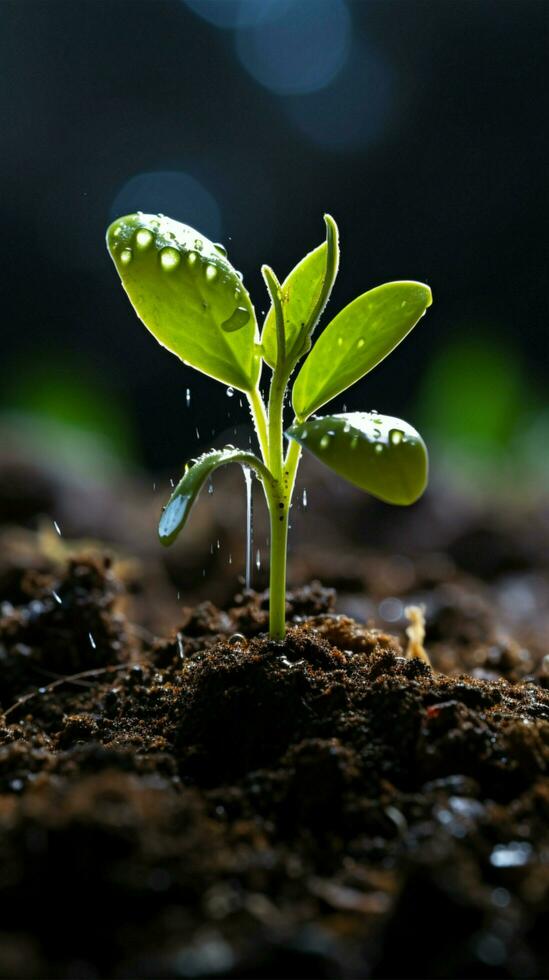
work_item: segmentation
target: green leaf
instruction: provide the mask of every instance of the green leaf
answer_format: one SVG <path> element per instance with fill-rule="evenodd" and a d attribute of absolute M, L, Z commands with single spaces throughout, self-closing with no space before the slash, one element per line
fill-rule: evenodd
<path fill-rule="evenodd" d="M 430 288 L 420 282 L 405 282 L 388 283 L 370 290 L 353 301 L 335 317 L 322 333 L 302 366 L 295 383 L 292 396 L 294 409 L 298 418 L 302 420 L 368 373 L 398 345 L 424 314 L 432 299 Z"/>
<path fill-rule="evenodd" d="M 415 429 L 401 419 L 370 413 L 357 412 L 323 417 L 314 417 L 303 423 L 295 423 L 286 433 L 346 480 L 385 502 L 404 505 L 413 503 L 421 496 L 427 484 L 428 458 L 425 444 Z"/>
<path fill-rule="evenodd" d="M 326 215 L 327 240 L 304 257 L 288 275 L 281 287 L 281 298 L 284 317 L 287 362 L 294 362 L 310 345 L 309 338 L 328 300 L 337 272 L 339 259 L 338 232 L 336 223 L 330 216 Z M 276 365 L 277 353 L 276 318 L 274 309 L 272 304 L 264 324 L 261 340 L 264 360 L 274 369 Z"/>
<path fill-rule="evenodd" d="M 188 226 L 163 216 L 136 214 L 117 219 L 107 230 L 107 246 L 129 298 L 142 322 L 161 344 L 188 364 L 214 378 L 243 391 L 252 391 L 256 386 L 261 371 L 257 346 L 258 335 L 254 309 L 238 274 L 228 261 L 223 248 L 216 245 Z"/>
<path fill-rule="evenodd" d="M 218 467 L 231 463 L 237 463 L 255 470 L 266 485 L 272 478 L 268 470 L 254 454 L 231 447 L 226 447 L 222 450 L 208 452 L 186 466 L 184 474 L 163 511 L 159 524 L 158 531 L 160 542 L 166 546 L 171 544 L 185 525 L 193 505 L 206 481 Z M 266 486 L 267 493 L 270 488 Z"/>
<path fill-rule="evenodd" d="M 286 349 L 289 356 L 294 346 L 313 309 L 321 289 L 325 270 L 327 243 L 323 243 L 299 261 L 282 284 L 282 302 L 285 324 Z M 264 360 L 274 369 L 277 356 L 276 321 L 274 310 L 272 304 L 264 324 L 261 340 Z"/>

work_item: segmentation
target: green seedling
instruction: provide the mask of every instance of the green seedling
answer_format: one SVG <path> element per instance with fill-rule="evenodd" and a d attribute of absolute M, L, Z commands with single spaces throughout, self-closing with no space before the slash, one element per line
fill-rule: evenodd
<path fill-rule="evenodd" d="M 108 229 L 107 245 L 129 299 L 141 320 L 158 342 L 190 366 L 245 394 L 249 402 L 259 445 L 259 454 L 228 446 L 191 461 L 163 511 L 159 525 L 160 542 L 170 546 L 184 526 L 200 490 L 218 467 L 233 462 L 249 468 L 262 484 L 270 516 L 270 636 L 278 640 L 284 637 L 288 520 L 298 465 L 303 447 L 351 483 L 387 503 L 407 505 L 417 500 L 427 484 L 427 450 L 419 434 L 406 422 L 374 412 L 355 412 L 317 417 L 314 413 L 373 369 L 398 345 L 424 314 L 432 299 L 429 286 L 413 281 L 391 282 L 365 292 L 336 315 L 312 347 L 312 334 L 329 299 L 339 266 L 338 230 L 334 219 L 325 215 L 326 240 L 301 260 L 281 285 L 271 267 L 261 267 L 271 303 L 260 336 L 255 311 L 241 276 L 227 259 L 226 250 L 185 225 L 164 216 L 137 213 L 117 219 Z M 292 388 L 293 421 L 284 433 L 283 408 L 290 379 L 299 362 L 303 361 Z M 272 371 L 267 404 L 259 385 L 264 361 Z"/>

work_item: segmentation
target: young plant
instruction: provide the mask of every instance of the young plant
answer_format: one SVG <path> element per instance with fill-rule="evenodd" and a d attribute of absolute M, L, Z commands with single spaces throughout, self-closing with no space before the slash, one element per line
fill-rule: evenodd
<path fill-rule="evenodd" d="M 339 268 L 338 228 L 332 217 L 325 215 L 326 240 L 301 260 L 281 284 L 270 266 L 261 267 L 271 302 L 260 337 L 255 312 L 241 276 L 228 261 L 225 248 L 210 241 L 190 227 L 166 217 L 138 213 L 117 219 L 107 230 L 107 245 L 124 287 L 137 314 L 158 342 L 191 366 L 246 395 L 258 438 L 260 455 L 230 446 L 206 453 L 188 464 L 159 521 L 159 537 L 164 546 L 172 543 L 183 528 L 199 491 L 217 467 L 234 462 L 250 468 L 263 486 L 270 517 L 270 636 L 280 640 L 284 635 L 288 518 L 302 446 L 341 476 L 384 502 L 404 505 L 413 503 L 422 494 L 427 482 L 427 451 L 421 436 L 405 421 L 373 412 L 354 412 L 316 417 L 315 412 L 369 372 L 393 350 L 423 316 L 432 299 L 429 286 L 413 281 L 391 282 L 365 292 L 337 314 L 320 335 L 313 348 L 311 337 L 329 298 Z M 291 391 L 295 418 L 284 433 L 283 420 L 284 400 L 291 375 L 303 360 Z M 258 387 L 264 361 L 272 371 L 267 405 Z"/>

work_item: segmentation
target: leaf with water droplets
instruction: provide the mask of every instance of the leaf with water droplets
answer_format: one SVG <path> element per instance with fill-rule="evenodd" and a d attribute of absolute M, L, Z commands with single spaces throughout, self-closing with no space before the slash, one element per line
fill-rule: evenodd
<path fill-rule="evenodd" d="M 292 395 L 294 409 L 298 418 L 303 419 L 367 374 L 399 344 L 415 325 L 432 303 L 430 287 L 418 282 L 404 281 L 384 284 L 371 290 L 354 300 L 335 317 L 320 336 L 302 366 L 295 383 Z"/>
<path fill-rule="evenodd" d="M 206 374 L 243 391 L 252 391 L 256 386 L 260 370 L 257 346 L 258 334 L 254 309 L 239 276 L 227 259 L 221 246 L 213 243 L 188 226 L 163 216 L 138 214 L 118 218 L 107 231 L 107 246 L 129 298 L 142 322 L 161 344 L 184 361 Z"/>
<path fill-rule="evenodd" d="M 209 481 L 213 473 L 218 467 L 231 463 L 238 463 L 255 469 L 263 467 L 261 463 L 252 453 L 226 446 L 223 450 L 213 451 L 206 453 L 186 466 L 183 476 L 173 492 L 161 516 L 158 529 L 160 542 L 165 545 L 170 545 L 184 527 L 193 505 L 205 483 Z"/>
<path fill-rule="evenodd" d="M 427 450 L 421 437 L 413 427 L 399 419 L 374 413 L 356 412 L 323 417 L 312 417 L 305 423 L 295 423 L 286 433 L 346 480 L 387 503 L 406 505 L 415 502 L 422 494 L 427 484 L 428 464 Z"/>
<path fill-rule="evenodd" d="M 327 240 L 304 257 L 288 275 L 281 287 L 281 295 L 286 343 L 286 359 L 291 363 L 310 346 L 309 338 L 326 304 L 337 273 L 339 258 L 338 236 L 337 227 L 333 219 L 328 214 L 325 218 L 327 230 Z M 261 340 L 264 359 L 273 369 L 276 365 L 277 349 L 276 324 L 275 311 L 271 305 L 264 324 Z"/>

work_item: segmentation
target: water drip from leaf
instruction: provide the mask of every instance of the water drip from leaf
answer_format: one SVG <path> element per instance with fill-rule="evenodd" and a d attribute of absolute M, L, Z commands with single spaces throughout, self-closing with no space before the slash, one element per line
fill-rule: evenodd
<path fill-rule="evenodd" d="M 242 466 L 242 470 L 245 482 L 246 490 L 246 539 L 245 562 L 245 583 L 246 589 L 251 589 L 251 573 L 253 546 L 253 503 L 252 476 L 250 468 L 246 466 Z"/>

